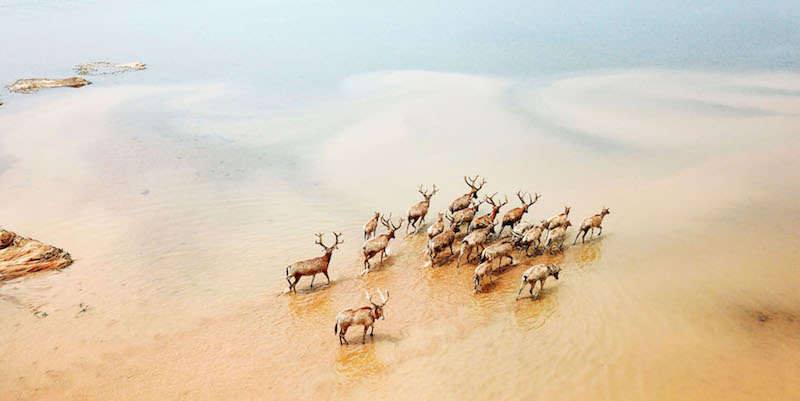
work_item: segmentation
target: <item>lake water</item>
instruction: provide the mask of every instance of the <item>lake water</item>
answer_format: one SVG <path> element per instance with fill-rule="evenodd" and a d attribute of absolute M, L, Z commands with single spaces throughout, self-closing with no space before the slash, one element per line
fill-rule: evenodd
<path fill-rule="evenodd" d="M 71 76 L 75 64 L 96 60 L 147 62 L 148 70 L 92 78 L 92 86 L 0 95 L 0 225 L 69 251 L 77 262 L 64 271 L 0 285 L 0 394 L 9 400 L 209 399 L 594 399 L 790 399 L 800 392 L 800 179 L 800 29 L 797 3 L 716 2 L 700 6 L 690 2 L 599 5 L 592 2 L 543 3 L 405 2 L 401 4 L 308 2 L 5 2 L 0 2 L 0 77 L 5 85 L 19 78 Z M 426 264 L 424 235 L 399 236 L 390 243 L 389 258 L 362 277 L 361 226 L 377 211 L 404 217 L 409 206 L 421 201 L 417 186 L 438 184 L 426 224 L 467 189 L 463 175 L 486 176 L 485 194 L 508 195 L 510 210 L 520 189 L 543 195 L 524 218 L 535 223 L 570 206 L 573 225 L 609 206 L 602 237 L 571 246 L 578 229 L 570 228 L 564 253 L 521 259 L 478 294 L 472 293 L 474 265 L 455 269 L 455 259 L 433 268 Z M 314 232 L 343 232 L 344 244 L 332 255 L 330 286 L 308 288 L 309 278 L 301 279 L 298 294 L 286 294 L 285 266 L 320 254 Z M 391 297 L 371 339 L 362 345 L 356 328 L 349 333 L 350 346 L 340 346 L 332 329 L 339 310 L 365 305 L 363 291 L 388 288 Z M 549 279 L 539 299 L 514 300 L 524 269 L 547 260 L 564 266 L 559 280 Z"/>

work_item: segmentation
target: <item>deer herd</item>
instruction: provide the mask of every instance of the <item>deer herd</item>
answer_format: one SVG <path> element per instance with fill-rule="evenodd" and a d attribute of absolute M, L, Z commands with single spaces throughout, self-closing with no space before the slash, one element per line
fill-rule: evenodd
<path fill-rule="evenodd" d="M 477 195 L 487 182 L 484 178 L 478 183 L 478 177 L 463 177 L 470 191 L 452 201 L 446 213 L 438 212 L 438 220 L 427 229 L 427 243 L 424 253 L 430 261 L 430 266 L 436 266 L 443 253 L 450 253 L 446 258 L 455 256 L 454 244 L 459 251 L 456 268 L 460 268 L 462 263 L 478 263 L 474 273 L 474 292 L 481 292 L 486 278 L 493 282 L 492 275 L 502 270 L 504 258 L 509 260 L 508 266 L 515 265 L 514 251 L 518 249 L 517 260 L 521 259 L 524 252 L 527 257 L 533 257 L 537 252 L 554 254 L 562 250 L 567 237 L 567 229 L 573 225 L 569 220 L 570 206 L 565 207 L 563 212 L 535 224 L 523 221 L 523 217 L 541 196 L 520 191 L 516 194 L 522 205 L 507 212 L 496 222 L 499 211 L 510 202 L 505 195 L 502 202 L 495 198 L 497 193 L 481 198 Z M 377 212 L 363 227 L 364 275 L 372 270 L 370 260 L 379 254 L 381 263 L 386 256 L 389 241 L 395 238 L 395 233 L 406 221 L 406 234 L 413 227 L 412 235 L 417 233 L 423 228 L 432 198 L 439 190 L 434 184 L 430 192 L 420 186 L 418 191 L 423 197 L 422 201 L 409 208 L 406 219 L 400 218 L 395 226 L 391 213 L 387 216 Z M 374 330 L 375 321 L 384 318 L 383 309 L 389 298 L 389 291 L 384 293 L 377 289 L 382 301 L 375 303 L 370 293 L 366 291 L 366 299 L 372 306 L 344 310 L 337 315 L 334 331 L 338 336 L 340 344 L 348 344 L 345 335 L 350 326 L 364 326 L 363 342 L 369 329 Z M 311 289 L 317 274 L 322 273 L 330 284 L 328 269 L 332 253 L 343 242 L 339 237 L 343 234 L 334 232 L 334 243 L 330 246 L 323 245 L 323 233 L 317 233 L 317 244 L 321 246 L 324 252 L 322 256 L 297 262 L 286 267 L 286 279 L 290 285 L 288 291 L 295 292 L 299 279 L 304 276 L 311 276 Z M 517 299 L 526 286 L 530 286 L 531 299 L 537 299 L 546 279 L 551 276 L 557 279 L 561 268 L 558 264 L 536 264 L 524 272 Z M 597 237 L 602 234 L 603 218 L 611 212 L 605 206 L 600 212 L 583 220 L 572 245 L 580 238 L 584 243 L 587 232 L 594 237 L 594 228 L 598 229 Z M 485 203 L 491 206 L 491 211 L 478 217 L 479 207 Z M 386 228 L 386 233 L 378 235 L 379 224 Z M 466 233 L 460 240 L 458 235 L 465 226 Z M 510 233 L 507 237 L 501 235 L 507 226 Z M 533 292 L 538 282 L 540 291 Z M 495 235 L 495 228 L 499 225 L 499 230 Z"/>

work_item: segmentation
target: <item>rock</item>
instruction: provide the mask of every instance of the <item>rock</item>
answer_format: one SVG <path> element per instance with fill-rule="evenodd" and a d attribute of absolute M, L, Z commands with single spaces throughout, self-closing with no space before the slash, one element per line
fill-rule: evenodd
<path fill-rule="evenodd" d="M 13 92 L 22 93 L 35 93 L 41 88 L 72 87 L 76 88 L 91 84 L 91 82 L 85 79 L 78 77 L 72 77 L 64 79 L 51 79 L 43 78 L 21 79 L 8 86 L 8 89 Z"/>
<path fill-rule="evenodd" d="M 122 73 L 131 71 L 144 70 L 146 69 L 146 64 L 139 62 L 133 62 L 118 64 L 108 63 L 110 62 L 99 61 L 101 62 L 93 62 L 80 64 L 75 67 L 75 71 L 80 75 L 106 75 Z"/>
<path fill-rule="evenodd" d="M 0 230 L 0 244 L 6 244 L 0 247 L 0 283 L 34 274 L 63 269 L 74 263 L 70 254 L 61 249 L 42 243 L 33 239 L 22 237 L 10 231 Z"/>

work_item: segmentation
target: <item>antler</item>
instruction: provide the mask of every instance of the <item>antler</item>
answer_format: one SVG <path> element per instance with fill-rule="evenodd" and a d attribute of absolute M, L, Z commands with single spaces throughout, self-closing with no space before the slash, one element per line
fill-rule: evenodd
<path fill-rule="evenodd" d="M 333 246 L 333 247 L 337 247 L 340 243 L 341 244 L 345 242 L 342 240 L 340 240 L 340 235 L 341 237 L 342 233 L 331 232 L 335 235 L 335 243 Z"/>
<path fill-rule="evenodd" d="M 418 190 L 425 198 L 427 195 L 427 191 L 423 191 L 423 187 L 424 186 L 420 185 Z"/>
<path fill-rule="evenodd" d="M 504 202 L 503 202 L 498 206 L 501 207 L 507 204 L 508 202 L 507 196 L 504 195 Z"/>
<path fill-rule="evenodd" d="M 388 219 L 382 216 L 380 219 L 382 224 L 388 229 L 390 229 L 390 223 L 392 215 L 391 212 L 388 217 Z"/>
<path fill-rule="evenodd" d="M 494 207 L 496 207 L 497 206 L 493 199 L 494 196 L 497 195 L 497 192 L 490 196 L 485 196 L 485 201 L 489 203 Z"/>
<path fill-rule="evenodd" d="M 392 230 L 395 231 L 401 227 L 404 220 L 405 219 L 401 217 L 399 220 L 399 222 L 398 226 L 394 226 L 393 222 L 392 224 Z M 391 216 L 390 218 L 390 224 L 391 222 Z"/>
<path fill-rule="evenodd" d="M 475 185 L 474 185 L 479 176 L 480 175 L 476 175 L 474 179 L 467 176 L 464 176 L 465 183 L 473 189 L 475 188 Z"/>
<path fill-rule="evenodd" d="M 475 191 L 482 189 L 482 188 L 486 182 L 485 178 L 483 178 L 481 183 L 479 187 L 475 189 L 477 190 Z M 476 178 L 477 180 L 477 175 Z"/>
<path fill-rule="evenodd" d="M 387 289 L 385 297 L 380 288 L 377 288 L 378 292 L 382 299 L 382 305 L 385 305 L 387 302 L 389 298 L 389 292 Z"/>
<path fill-rule="evenodd" d="M 364 290 L 366 298 L 371 304 L 375 305 L 375 304 L 372 300 L 371 294 L 366 289 Z"/>
<path fill-rule="evenodd" d="M 531 194 L 528 194 L 531 201 L 529 204 L 530 205 L 532 205 L 538 201 L 538 199 L 542 196 L 537 193 L 535 193 L 535 197 L 531 198 L 530 195 Z"/>
<path fill-rule="evenodd" d="M 432 196 L 439 191 L 438 190 L 438 189 L 436 185 L 437 184 L 433 184 L 433 189 L 431 194 L 429 195 Z"/>
<path fill-rule="evenodd" d="M 525 192 L 519 191 L 518 190 L 517 195 L 523 205 L 527 203 L 526 202 L 524 198 L 525 195 L 529 193 Z"/>
<path fill-rule="evenodd" d="M 315 233 L 315 234 L 318 238 L 316 242 L 315 240 L 315 243 L 321 246 L 326 250 L 329 248 L 323 244 L 322 241 L 322 240 L 324 233 Z"/>

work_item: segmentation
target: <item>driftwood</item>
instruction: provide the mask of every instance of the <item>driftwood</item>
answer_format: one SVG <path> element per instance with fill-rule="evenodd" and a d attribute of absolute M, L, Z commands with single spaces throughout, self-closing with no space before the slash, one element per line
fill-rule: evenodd
<path fill-rule="evenodd" d="M 38 273 L 59 270 L 67 267 L 73 263 L 70 254 L 61 249 L 42 243 L 33 239 L 22 237 L 12 232 L 0 229 L 0 283 Z"/>
<path fill-rule="evenodd" d="M 13 92 L 22 93 L 35 93 L 41 88 L 72 87 L 76 88 L 91 84 L 91 82 L 83 78 L 77 77 L 72 77 L 64 79 L 53 79 L 41 78 L 21 79 L 8 86 L 8 89 Z"/>
<path fill-rule="evenodd" d="M 122 73 L 131 71 L 144 70 L 146 69 L 146 64 L 139 62 L 134 62 L 115 64 L 103 61 L 96 62 L 80 64 L 75 67 L 75 72 L 81 75 L 109 75 Z"/>

